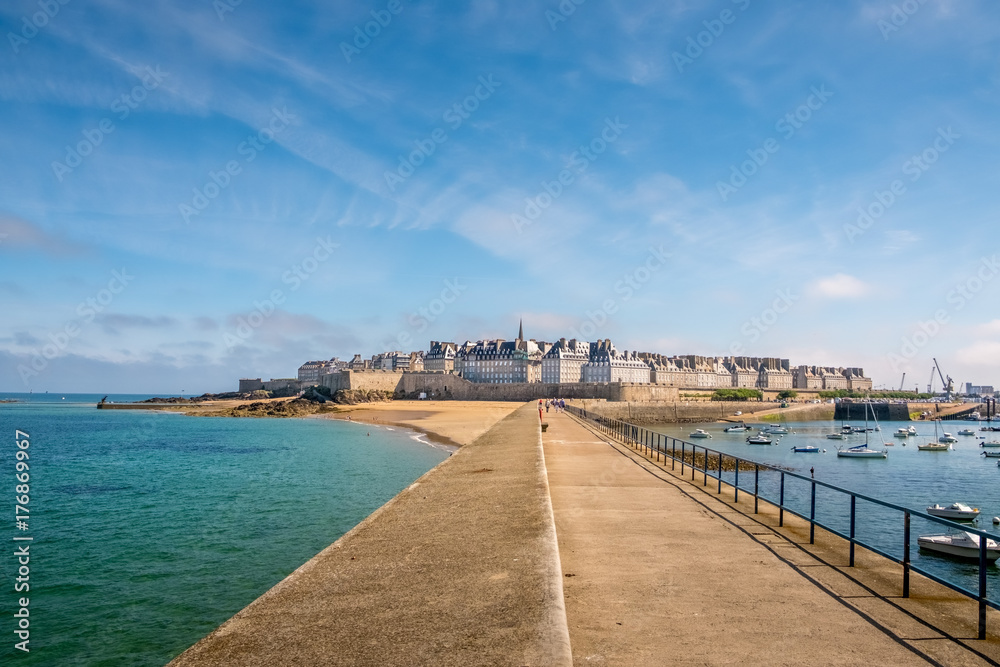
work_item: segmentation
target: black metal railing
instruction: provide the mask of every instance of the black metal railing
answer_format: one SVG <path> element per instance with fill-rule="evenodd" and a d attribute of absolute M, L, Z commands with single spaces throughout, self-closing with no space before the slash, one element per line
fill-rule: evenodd
<path fill-rule="evenodd" d="M 976 600 L 979 604 L 978 639 L 986 638 L 986 608 L 1000 609 L 1000 601 L 988 599 L 987 586 L 987 540 L 996 536 L 981 530 L 840 487 L 798 473 L 705 447 L 619 420 L 605 417 L 573 406 L 566 406 L 567 412 L 592 423 L 604 433 L 614 437 L 653 460 L 667 462 L 685 478 L 689 469 L 692 482 L 701 473 L 703 486 L 707 486 L 709 477 L 717 480 L 717 493 L 722 494 L 724 480 L 723 469 L 726 462 L 732 465 L 732 481 L 724 482 L 733 488 L 733 502 L 739 501 L 740 491 L 752 494 L 754 501 L 754 513 L 758 513 L 761 499 L 778 509 L 778 525 L 783 526 L 786 512 L 809 522 L 809 542 L 814 544 L 816 526 L 849 541 L 849 566 L 855 566 L 855 545 L 859 546 L 902 565 L 903 571 L 903 597 L 908 599 L 910 592 L 910 572 L 916 572 L 961 594 Z M 978 590 L 974 591 L 911 562 L 911 517 L 924 520 L 979 536 Z M 901 558 L 876 544 L 857 536 L 858 518 L 857 499 L 902 514 L 903 541 Z M 850 497 L 850 508 L 846 531 L 832 525 L 833 521 L 817 519 L 817 488 L 828 490 L 840 497 Z M 788 503 L 786 497 L 786 478 L 802 480 L 809 484 L 809 512 L 797 510 Z M 760 490 L 760 475 L 762 471 L 778 474 L 777 499 Z M 752 491 L 740 487 L 740 470 L 754 474 Z M 697 456 L 699 450 L 702 456 L 700 465 Z"/>

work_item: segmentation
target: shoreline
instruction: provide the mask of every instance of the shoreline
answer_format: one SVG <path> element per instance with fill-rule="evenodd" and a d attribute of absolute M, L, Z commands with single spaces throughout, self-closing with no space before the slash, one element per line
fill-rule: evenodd
<path fill-rule="evenodd" d="M 383 428 L 388 430 L 397 429 L 411 433 L 411 438 L 428 446 L 443 449 L 450 452 L 455 452 L 464 445 L 452 439 L 429 430 L 407 424 L 395 422 L 367 422 L 329 415 L 314 414 L 301 417 L 305 419 L 313 419 L 339 422 L 372 428 Z M 421 441 L 420 438 L 427 438 Z"/>
<path fill-rule="evenodd" d="M 408 430 L 431 441 L 431 446 L 443 447 L 452 452 L 470 443 L 523 404 L 519 402 L 487 401 L 447 401 L 403 400 L 350 404 L 315 403 L 299 401 L 287 407 L 296 398 L 280 398 L 260 400 L 232 399 L 202 402 L 194 406 L 190 404 L 126 404 L 129 410 L 144 410 L 195 417 L 328 419 L 371 426 L 386 426 Z"/>

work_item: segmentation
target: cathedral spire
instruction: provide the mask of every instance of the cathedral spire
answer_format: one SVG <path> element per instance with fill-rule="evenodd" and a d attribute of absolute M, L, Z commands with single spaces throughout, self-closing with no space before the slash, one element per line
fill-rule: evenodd
<path fill-rule="evenodd" d="M 523 340 L 523 319 L 519 320 L 519 325 L 518 340 Z"/>

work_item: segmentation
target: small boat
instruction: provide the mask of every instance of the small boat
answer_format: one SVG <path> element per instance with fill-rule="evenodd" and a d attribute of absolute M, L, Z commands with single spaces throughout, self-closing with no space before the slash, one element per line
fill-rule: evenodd
<path fill-rule="evenodd" d="M 828 434 L 825 436 L 829 439 L 833 439 L 842 440 L 844 439 L 844 434 L 842 433 L 831 433 L 833 434 Z"/>
<path fill-rule="evenodd" d="M 982 448 L 1000 448 L 1000 440 L 993 440 L 991 441 L 985 441 L 979 444 Z"/>
<path fill-rule="evenodd" d="M 974 436 L 977 434 L 973 429 L 965 428 L 958 431 L 957 434 L 963 436 Z"/>
<path fill-rule="evenodd" d="M 743 423 L 738 425 L 734 425 L 724 428 L 724 432 L 730 433 L 735 432 L 744 432 L 748 429 Z"/>
<path fill-rule="evenodd" d="M 975 534 L 965 532 L 959 535 L 931 535 L 918 537 L 918 546 L 922 548 L 952 556 L 963 558 L 978 559 L 980 554 L 980 537 Z M 995 562 L 1000 556 L 1000 544 L 993 540 L 986 538 L 986 558 L 988 562 Z"/>
<path fill-rule="evenodd" d="M 847 434 L 854 432 L 853 431 L 853 427 L 849 425 L 845 424 L 843 424 L 841 428 L 841 432 Z"/>
<path fill-rule="evenodd" d="M 958 439 L 953 435 L 945 431 L 938 439 L 939 442 L 944 443 L 957 443 Z"/>
<path fill-rule="evenodd" d="M 702 429 L 696 429 L 695 431 L 689 434 L 689 438 L 710 438 L 712 437 L 709 433 Z"/>
<path fill-rule="evenodd" d="M 907 427 L 907 430 L 910 435 L 914 436 L 918 435 L 915 427 L 911 425 L 911 426 Z"/>
<path fill-rule="evenodd" d="M 894 432 L 894 437 L 901 438 L 906 438 L 910 436 L 908 429 L 904 427 L 901 427 Z"/>
<path fill-rule="evenodd" d="M 979 509 L 971 507 L 962 503 L 954 503 L 947 507 L 943 507 L 938 504 L 927 507 L 927 513 L 938 517 L 956 520 L 972 521 L 979 515 Z"/>
<path fill-rule="evenodd" d="M 939 443 L 928 443 L 924 444 L 918 444 L 916 448 L 920 451 L 947 451 L 951 448 L 949 444 Z"/>
<path fill-rule="evenodd" d="M 765 428 L 765 432 L 769 434 L 779 434 L 781 435 L 790 433 L 786 427 L 779 425 L 770 425 Z"/>
<path fill-rule="evenodd" d="M 988 451 L 984 450 L 981 454 L 988 458 L 1000 458 L 1000 451 Z"/>
<path fill-rule="evenodd" d="M 838 449 L 837 453 L 838 457 L 861 458 L 887 458 L 887 450 L 882 451 L 869 449 L 867 445 L 859 445 L 845 449 Z"/>
<path fill-rule="evenodd" d="M 753 445 L 768 445 L 772 444 L 772 439 L 766 435 L 764 432 L 760 432 L 756 435 L 748 436 L 746 440 L 747 443 Z"/>
<path fill-rule="evenodd" d="M 816 446 L 806 445 L 804 446 L 794 446 L 791 448 L 793 452 L 800 453 L 820 453 L 820 448 Z"/>

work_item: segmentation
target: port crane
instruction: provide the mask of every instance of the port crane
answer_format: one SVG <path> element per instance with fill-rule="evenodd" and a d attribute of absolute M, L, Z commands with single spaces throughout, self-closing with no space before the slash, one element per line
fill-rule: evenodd
<path fill-rule="evenodd" d="M 934 366 L 932 369 L 932 380 L 933 378 L 933 370 L 936 369 L 942 383 L 944 392 L 946 393 L 946 400 L 951 401 L 953 390 L 954 392 L 954 381 L 949 375 L 946 380 L 935 357 L 933 358 Z"/>

